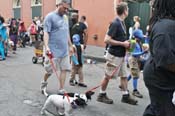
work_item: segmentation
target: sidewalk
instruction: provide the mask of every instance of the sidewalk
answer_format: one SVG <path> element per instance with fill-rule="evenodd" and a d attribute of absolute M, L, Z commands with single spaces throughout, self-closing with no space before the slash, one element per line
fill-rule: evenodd
<path fill-rule="evenodd" d="M 101 62 L 105 62 L 104 54 L 105 48 L 103 47 L 99 47 L 91 45 L 88 45 L 85 51 L 84 56 L 85 59 L 91 59 L 92 61 L 96 60 L 94 61 Z"/>

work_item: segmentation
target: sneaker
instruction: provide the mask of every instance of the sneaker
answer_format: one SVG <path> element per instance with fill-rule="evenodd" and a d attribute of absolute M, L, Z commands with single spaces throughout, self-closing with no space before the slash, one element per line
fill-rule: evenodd
<path fill-rule="evenodd" d="M 43 82 L 45 81 L 41 82 L 41 90 L 47 87 L 48 83 L 49 82 Z"/>
<path fill-rule="evenodd" d="M 143 95 L 141 94 L 140 93 L 138 90 L 134 90 L 132 94 L 134 95 L 132 96 L 135 96 L 139 98 L 143 98 Z"/>
<path fill-rule="evenodd" d="M 126 103 L 133 105 L 137 105 L 137 103 L 138 101 L 134 99 L 128 94 L 124 95 L 123 94 L 121 102 Z"/>
<path fill-rule="evenodd" d="M 49 82 L 41 82 L 41 86 L 40 89 L 42 94 L 44 94 L 45 89 L 46 90 L 48 83 Z"/>
<path fill-rule="evenodd" d="M 70 80 L 69 83 L 71 86 L 75 86 L 74 80 Z"/>
<path fill-rule="evenodd" d="M 78 83 L 78 86 L 83 87 L 87 87 L 87 85 L 83 83 Z"/>
<path fill-rule="evenodd" d="M 67 92 L 66 91 L 65 89 L 62 89 L 58 90 L 58 92 L 59 95 L 63 95 Z"/>
<path fill-rule="evenodd" d="M 113 100 L 109 98 L 108 98 L 106 93 L 100 93 L 97 98 L 98 103 L 99 102 L 102 102 L 108 104 L 113 104 Z"/>

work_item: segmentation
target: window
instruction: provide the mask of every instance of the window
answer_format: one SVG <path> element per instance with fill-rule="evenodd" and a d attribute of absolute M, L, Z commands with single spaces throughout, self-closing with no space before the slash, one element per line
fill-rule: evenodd
<path fill-rule="evenodd" d="M 21 7 L 20 0 L 13 0 L 13 8 L 17 8 Z"/>
<path fill-rule="evenodd" d="M 31 6 L 41 6 L 42 4 L 41 0 L 32 0 L 31 2 Z"/>
<path fill-rule="evenodd" d="M 56 0 L 56 4 L 57 4 L 62 0 Z"/>

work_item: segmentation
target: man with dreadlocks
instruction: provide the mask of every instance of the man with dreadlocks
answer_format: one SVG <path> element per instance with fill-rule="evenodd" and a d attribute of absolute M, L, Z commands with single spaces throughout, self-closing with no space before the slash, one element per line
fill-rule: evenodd
<path fill-rule="evenodd" d="M 153 13 L 152 17 L 150 21 L 150 51 L 151 55 L 145 66 L 144 71 L 144 80 L 145 84 L 148 89 L 151 103 L 148 106 L 145 111 L 143 115 L 144 116 L 174 116 L 175 114 L 175 105 L 172 104 L 173 93 L 175 90 L 175 37 L 175 0 L 155 0 L 153 6 Z"/>

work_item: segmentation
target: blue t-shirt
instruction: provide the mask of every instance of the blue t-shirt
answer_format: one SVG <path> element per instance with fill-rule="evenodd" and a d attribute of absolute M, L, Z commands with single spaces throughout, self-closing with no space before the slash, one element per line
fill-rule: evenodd
<path fill-rule="evenodd" d="M 48 45 L 55 58 L 60 58 L 64 57 L 68 55 L 68 47 L 69 33 L 69 29 L 68 20 L 67 16 L 63 15 L 64 16 L 60 16 L 56 11 L 49 13 L 46 17 L 44 21 L 44 31 L 48 33 L 49 35 L 49 40 Z"/>

